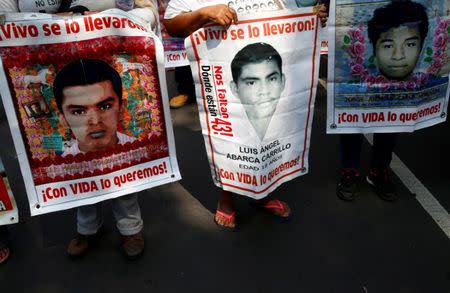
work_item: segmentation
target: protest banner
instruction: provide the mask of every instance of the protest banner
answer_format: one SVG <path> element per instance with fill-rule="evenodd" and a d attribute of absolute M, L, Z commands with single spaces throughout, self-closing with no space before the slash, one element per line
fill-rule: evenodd
<path fill-rule="evenodd" d="M 389 1 L 335 0 L 330 13 L 330 48 L 328 88 L 327 133 L 334 133 L 410 132 L 446 121 L 447 116 L 449 85 L 448 81 L 450 48 L 450 2 L 442 0 Z"/>
<path fill-rule="evenodd" d="M 208 26 L 195 32 L 185 41 L 196 87 L 199 114 L 212 175 L 215 184 L 223 189 L 254 198 L 263 198 L 281 184 L 308 172 L 308 159 L 310 135 L 318 73 L 320 42 L 319 37 L 321 29 L 317 16 L 312 8 L 283 10 L 243 16 L 237 25 L 231 25 L 228 29 L 218 26 Z"/>
<path fill-rule="evenodd" d="M 162 43 L 163 43 L 165 59 L 165 67 L 169 68 L 181 66 L 186 66 L 190 64 L 187 58 L 187 54 L 185 50 L 184 43 L 184 38 L 179 38 L 170 36 L 167 31 L 163 23 L 164 16 L 166 8 L 168 4 L 169 0 L 158 0 L 158 8 L 160 24 Z"/>
<path fill-rule="evenodd" d="M 1 92 L 26 188 L 32 216 L 93 203 L 135 192 L 180 179 L 175 153 L 173 134 L 168 106 L 162 46 L 158 38 L 123 11 L 114 9 L 91 15 L 71 17 L 67 18 L 42 14 L 7 14 L 5 23 L 0 26 Z"/>
<path fill-rule="evenodd" d="M 0 157 L 0 160 L 0 202 L 0 225 L 4 225 L 16 223 L 18 222 L 18 213 L 17 206 L 10 188 L 9 183 L 3 163 Z"/>

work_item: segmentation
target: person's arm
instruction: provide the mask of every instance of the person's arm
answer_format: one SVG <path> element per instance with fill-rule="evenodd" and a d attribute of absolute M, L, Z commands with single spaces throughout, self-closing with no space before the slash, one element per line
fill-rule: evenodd
<path fill-rule="evenodd" d="M 327 23 L 328 17 L 328 9 L 326 5 L 322 4 L 321 4 L 317 6 L 318 8 L 318 16 L 321 23 L 322 27 L 325 27 Z"/>
<path fill-rule="evenodd" d="M 182 13 L 171 19 L 164 19 L 163 22 L 169 34 L 173 36 L 182 37 L 187 37 L 195 31 L 208 23 L 215 23 L 224 26 L 228 26 L 233 23 L 237 23 L 237 15 L 235 10 L 225 5 L 219 4 L 221 5 L 215 5 L 204 7 L 194 11 Z"/>

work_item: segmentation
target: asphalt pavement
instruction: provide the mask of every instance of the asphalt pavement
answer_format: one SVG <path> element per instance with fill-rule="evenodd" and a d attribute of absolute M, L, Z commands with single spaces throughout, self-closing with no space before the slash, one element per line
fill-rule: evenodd
<path fill-rule="evenodd" d="M 197 106 L 192 103 L 180 109 L 172 110 L 178 159 L 183 179 L 179 182 L 140 192 L 140 202 L 145 225 L 146 251 L 142 258 L 134 262 L 126 261 L 120 251 L 120 238 L 115 228 L 111 208 L 105 208 L 105 230 L 96 249 L 81 259 L 74 261 L 68 258 L 65 251 L 69 240 L 75 235 L 75 211 L 71 210 L 30 218 L 26 208 L 21 209 L 22 223 L 10 227 L 12 254 L 10 260 L 0 267 L 0 292 L 227 292 L 257 292 L 416 293 L 450 293 L 450 239 L 417 200 L 417 196 L 396 177 L 400 199 L 392 204 L 379 199 L 367 185 L 363 184 L 360 196 L 353 202 L 343 202 L 336 197 L 335 191 L 339 162 L 338 136 L 325 134 L 326 106 L 326 92 L 321 86 L 317 95 L 310 153 L 310 173 L 285 184 L 274 192 L 290 204 L 295 216 L 290 222 L 284 223 L 249 206 L 249 200 L 243 197 L 236 197 L 238 231 L 229 233 L 219 231 L 212 220 L 219 191 L 213 184 L 198 119 Z M 450 161 L 450 123 L 448 122 L 411 134 L 402 134 L 395 151 L 400 159 L 426 187 L 448 213 L 450 209 Z M 0 124 L 2 157 L 14 192 L 21 207 L 26 206 L 25 191 L 7 123 L 3 118 Z M 366 141 L 363 148 L 363 169 L 367 170 L 371 145 Z M 173 75 L 169 73 L 169 91 L 174 92 Z"/>

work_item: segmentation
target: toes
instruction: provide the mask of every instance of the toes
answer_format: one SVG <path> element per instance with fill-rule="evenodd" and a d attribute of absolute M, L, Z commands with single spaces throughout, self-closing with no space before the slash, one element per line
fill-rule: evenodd
<path fill-rule="evenodd" d="M 286 217 L 290 216 L 291 212 L 291 210 L 289 206 L 285 203 L 283 203 L 284 207 L 285 207 L 284 212 L 282 216 L 285 217 Z"/>
<path fill-rule="evenodd" d="M 219 215 L 216 214 L 215 217 L 216 222 L 220 225 L 226 227 L 233 228 L 235 227 L 235 223 L 224 218 L 219 216 Z"/>

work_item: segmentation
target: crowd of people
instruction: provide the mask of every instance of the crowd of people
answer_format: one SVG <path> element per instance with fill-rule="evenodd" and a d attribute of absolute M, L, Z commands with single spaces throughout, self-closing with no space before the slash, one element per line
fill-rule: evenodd
<path fill-rule="evenodd" d="M 85 60 L 82 66 L 92 66 L 93 70 L 103 72 L 104 76 L 95 75 L 88 81 L 81 79 L 76 83 L 68 84 L 66 76 L 81 76 L 84 70 L 79 63 L 74 62 L 62 69 L 55 80 L 53 88 L 63 120 L 69 124 L 77 118 L 64 109 L 68 99 L 78 102 L 80 110 L 101 102 L 105 98 L 100 94 L 108 91 L 111 105 L 107 108 L 119 106 L 121 101 L 121 89 L 114 72 L 103 62 L 96 60 Z M 239 14 L 227 1 L 217 0 L 171 0 L 168 4 L 164 18 L 164 24 L 171 35 L 184 38 L 203 26 L 212 23 L 226 27 L 239 21 Z M 117 227 L 123 239 L 123 250 L 128 259 L 135 259 L 142 255 L 145 245 L 142 232 L 143 226 L 137 195 L 133 194 L 113 200 L 113 212 L 117 223 Z M 396 134 L 375 134 L 371 169 L 367 177 L 368 182 L 374 186 L 380 198 L 387 201 L 395 201 L 397 197 L 392 181 L 389 167 L 396 138 Z M 351 201 L 356 198 L 361 175 L 359 170 L 361 146 L 364 137 L 360 134 L 350 135 L 341 135 L 342 175 L 337 184 L 337 196 L 342 200 Z M 100 10 L 117 7 L 118 0 L 95 1 L 79 0 L 53 2 L 43 7 L 36 7 L 34 0 L 0 0 L 0 11 L 5 12 L 88 13 L 93 13 Z M 82 256 L 91 248 L 102 226 L 101 204 L 77 208 L 77 235 L 69 243 L 67 253 L 74 258 Z M 221 189 L 214 220 L 217 225 L 224 230 L 234 230 L 237 225 L 232 193 Z M 179 95 L 171 99 L 170 104 L 173 108 L 181 107 L 195 95 L 193 81 L 189 67 L 176 68 L 175 78 L 178 83 Z M 380 28 L 375 19 L 373 24 L 374 36 L 371 40 L 376 56 L 385 54 L 386 42 L 383 38 L 396 41 L 398 33 L 404 35 L 405 31 L 398 30 L 401 23 L 396 22 L 389 26 L 384 25 Z M 291 217 L 292 211 L 288 204 L 272 195 L 254 202 L 257 206 L 277 217 L 286 220 Z M 157 12 L 151 0 L 136 0 L 130 12 L 141 18 L 152 29 L 157 27 Z M 269 57 L 262 60 L 252 60 L 249 64 L 264 64 L 277 73 L 280 92 L 284 89 L 284 82 L 280 62 L 277 63 L 276 53 L 271 52 Z M 10 251 L 8 247 L 6 226 L 0 226 L 0 264 L 9 257 Z M 88 141 L 82 143 L 78 142 L 75 148 L 66 152 L 95 151 L 95 145 L 90 145 Z M 318 11 L 322 25 L 327 22 L 327 2 Z M 90 105 L 78 96 L 82 88 L 90 93 Z M 419 4 L 411 8 L 410 13 L 419 17 L 424 7 Z M 234 92 L 240 92 L 239 75 L 243 72 L 241 68 L 234 81 Z M 396 72 L 392 78 L 398 80 L 406 77 L 412 71 L 406 71 L 402 73 Z M 419 34 L 417 38 L 418 42 L 409 46 L 416 46 L 420 50 L 425 36 Z M 297 6 L 318 4 L 316 1 L 295 1 Z M 122 138 L 112 129 L 116 142 Z M 411 22 L 411 17 L 407 16 L 405 21 Z M 412 35 L 409 40 L 415 39 L 416 35 Z M 382 72 L 389 77 L 390 72 Z M 257 47 L 249 50 L 259 50 Z M 422 23 L 418 18 L 416 22 Z"/>

